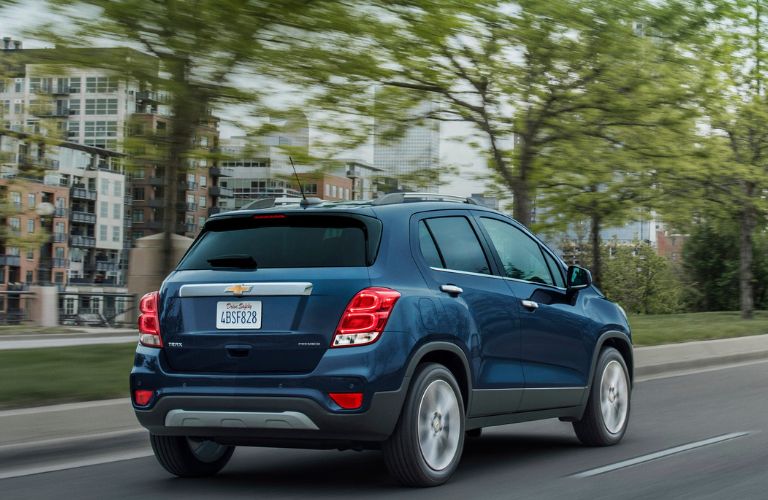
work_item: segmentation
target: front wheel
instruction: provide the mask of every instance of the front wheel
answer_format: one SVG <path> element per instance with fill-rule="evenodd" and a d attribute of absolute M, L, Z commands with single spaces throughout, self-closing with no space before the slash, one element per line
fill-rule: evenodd
<path fill-rule="evenodd" d="M 629 419 L 631 394 L 631 390 L 626 363 L 621 355 L 616 349 L 608 347 L 601 352 L 596 368 L 585 413 L 581 420 L 573 423 L 574 430 L 578 438 L 583 444 L 591 446 L 605 446 L 617 444 L 623 437 L 626 431 Z"/>
<path fill-rule="evenodd" d="M 463 449 L 465 434 L 464 406 L 461 392 L 452 373 L 442 365 L 431 363 L 421 366 L 415 377 L 410 389 L 401 415 L 393 435 L 384 443 L 382 449 L 386 465 L 392 475 L 405 485 L 423 487 L 435 486 L 445 483 L 457 468 Z"/>
<path fill-rule="evenodd" d="M 150 440 L 153 451 L 159 463 L 169 472 L 180 477 L 202 477 L 214 475 L 220 471 L 229 461 L 234 451 L 234 446 L 225 446 L 210 440 L 179 436 L 172 436 L 150 435 Z"/>

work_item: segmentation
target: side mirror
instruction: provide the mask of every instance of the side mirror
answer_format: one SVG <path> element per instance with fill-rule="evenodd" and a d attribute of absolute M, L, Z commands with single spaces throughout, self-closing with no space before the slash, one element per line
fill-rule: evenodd
<path fill-rule="evenodd" d="M 592 277 L 590 271 L 581 267 L 572 265 L 567 268 L 567 290 L 580 290 L 589 287 L 592 283 Z"/>

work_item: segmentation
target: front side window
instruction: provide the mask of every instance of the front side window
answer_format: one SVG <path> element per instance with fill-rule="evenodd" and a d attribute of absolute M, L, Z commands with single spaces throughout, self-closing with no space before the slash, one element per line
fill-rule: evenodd
<path fill-rule="evenodd" d="M 490 274 L 490 267 L 477 237 L 468 220 L 461 216 L 427 219 L 426 223 L 433 237 L 439 252 L 442 258 L 443 268 L 447 269 L 484 274 Z"/>
<path fill-rule="evenodd" d="M 543 256 L 540 246 L 532 239 L 514 226 L 496 219 L 482 217 L 480 221 L 487 232 L 499 256 L 504 274 L 510 278 L 545 284 L 555 285 Z"/>

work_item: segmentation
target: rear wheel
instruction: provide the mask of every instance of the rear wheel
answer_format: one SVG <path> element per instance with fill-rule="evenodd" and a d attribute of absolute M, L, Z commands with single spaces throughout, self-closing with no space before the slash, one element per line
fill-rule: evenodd
<path fill-rule="evenodd" d="M 616 349 L 608 347 L 602 351 L 596 367 L 589 398 L 582 420 L 572 423 L 578 439 L 584 444 L 591 446 L 604 446 L 616 444 L 622 439 L 629 421 L 631 389 L 626 364 L 620 353 Z"/>
<path fill-rule="evenodd" d="M 463 448 L 465 433 L 464 406 L 460 390 L 456 381 L 451 372 L 442 365 L 431 363 L 421 366 L 415 377 L 410 389 L 401 415 L 393 435 L 383 445 L 384 460 L 391 474 L 405 485 L 423 487 L 435 486 L 445 483 L 452 475 L 459 463 Z"/>
<path fill-rule="evenodd" d="M 179 436 L 168 436 L 150 435 L 150 440 L 153 451 L 159 463 L 169 472 L 180 477 L 201 477 L 215 475 L 228 463 L 234 451 L 234 446 L 225 446 L 210 440 Z"/>

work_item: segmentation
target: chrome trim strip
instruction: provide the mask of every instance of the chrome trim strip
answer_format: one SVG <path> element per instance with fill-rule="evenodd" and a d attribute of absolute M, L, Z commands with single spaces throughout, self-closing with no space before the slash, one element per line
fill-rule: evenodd
<path fill-rule="evenodd" d="M 312 294 L 313 284 L 309 282 L 276 282 L 270 283 L 262 282 L 260 283 L 230 283 L 208 284 L 190 284 L 184 285 L 179 289 L 179 297 L 206 297 L 210 296 L 227 297 L 256 296 L 307 296 Z M 242 285 L 251 289 L 238 295 L 224 291 L 234 285 Z"/>
<path fill-rule="evenodd" d="M 204 427 L 227 428 L 280 429 L 311 430 L 319 430 L 318 426 L 305 414 L 293 411 L 279 412 L 248 412 L 226 411 L 192 411 L 176 409 L 168 412 L 165 419 L 165 427 Z"/>
<path fill-rule="evenodd" d="M 552 288 L 561 291 L 567 291 L 567 288 L 558 287 L 558 286 L 524 280 L 489 274 L 476 273 L 464 271 L 441 268 L 434 267 L 430 267 L 431 270 L 445 272 L 461 274 L 475 276 L 499 279 L 512 281 L 535 285 L 545 287 Z"/>

